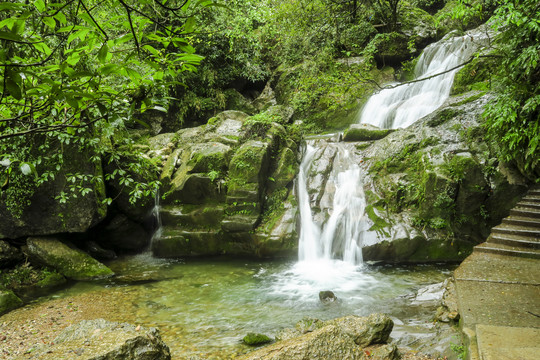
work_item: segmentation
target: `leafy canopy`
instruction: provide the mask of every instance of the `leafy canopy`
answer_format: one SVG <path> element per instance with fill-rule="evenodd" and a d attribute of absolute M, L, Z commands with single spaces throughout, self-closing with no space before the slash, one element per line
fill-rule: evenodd
<path fill-rule="evenodd" d="M 0 186 L 4 189 L 21 181 L 32 182 L 34 187 L 54 177 L 63 167 L 63 152 L 70 148 L 88 154 L 90 162 L 98 163 L 103 159 L 109 163 L 120 160 L 119 145 L 129 140 L 117 135 L 139 120 L 137 116 L 149 109 L 166 111 L 169 103 L 168 88 L 176 82 L 180 72 L 194 72 L 202 59 L 188 41 L 188 37 L 196 28 L 195 16 L 203 9 L 215 4 L 209 0 L 101 0 L 34 1 L 13 0 L 0 3 Z M 155 184 L 141 184 L 131 195 L 133 200 L 154 188 Z M 128 169 L 121 169 L 112 176 L 123 177 L 122 183 L 134 183 Z M 78 188 L 71 186 L 73 196 L 91 191 L 87 184 Z M 126 164 L 132 165 L 136 170 L 141 164 Z M 65 193 L 58 196 L 65 201 Z M 99 182 L 103 179 L 90 179 Z"/>

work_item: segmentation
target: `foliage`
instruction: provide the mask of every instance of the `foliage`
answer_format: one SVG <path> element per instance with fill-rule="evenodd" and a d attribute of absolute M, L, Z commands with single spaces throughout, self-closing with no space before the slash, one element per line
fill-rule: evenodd
<path fill-rule="evenodd" d="M 102 158 L 108 163 L 115 162 L 122 156 L 117 146 L 130 140 L 114 135 L 140 121 L 137 116 L 150 108 L 165 112 L 168 104 L 167 89 L 183 71 L 193 71 L 202 59 L 189 44 L 188 34 L 195 30 L 195 16 L 199 9 L 212 5 L 211 1 L 200 1 L 198 7 L 192 5 L 190 1 L 170 1 L 165 4 L 152 0 L 105 0 L 75 0 L 60 2 L 11 0 L 0 4 L 0 155 L 2 188 L 20 187 L 21 175 L 33 177 L 37 185 L 52 180 L 63 167 L 64 152 L 71 146 L 88 154 L 90 162 L 98 164 Z M 83 195 L 89 191 L 88 187 L 78 187 L 77 174 L 73 175 L 69 193 Z M 153 191 L 155 184 L 141 184 L 141 191 Z"/>
<path fill-rule="evenodd" d="M 524 1 L 507 1 L 500 4 L 495 11 L 490 23 L 501 33 L 496 42 L 495 54 L 501 57 L 498 69 L 494 72 L 493 87 L 496 96 L 488 105 L 484 114 L 488 136 L 495 143 L 499 145 L 499 154 L 503 161 L 515 161 L 523 172 L 533 180 L 540 180 L 540 34 L 540 5 L 537 1 L 526 0 Z M 482 8 L 477 6 L 463 12 L 457 12 L 456 16 L 466 16 L 472 12 L 477 11 Z"/>

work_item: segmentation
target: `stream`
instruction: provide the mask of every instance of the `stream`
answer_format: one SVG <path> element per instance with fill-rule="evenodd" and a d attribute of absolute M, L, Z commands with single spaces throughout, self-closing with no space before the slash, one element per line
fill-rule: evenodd
<path fill-rule="evenodd" d="M 352 265 L 343 261 L 323 260 L 317 262 L 271 261 L 264 262 L 221 258 L 202 260 L 176 261 L 155 259 L 147 254 L 120 258 L 108 264 L 118 275 L 115 279 L 104 282 L 79 282 L 67 289 L 38 300 L 42 304 L 53 299 L 74 297 L 83 294 L 96 294 L 100 297 L 114 297 L 123 304 L 111 315 L 111 319 L 160 329 L 164 341 L 170 346 L 173 359 L 189 359 L 198 356 L 205 359 L 229 359 L 253 349 L 242 344 L 241 339 L 249 332 L 264 333 L 273 338 L 281 329 L 292 327 L 305 316 L 324 320 L 352 314 L 364 316 L 374 312 L 388 313 L 395 322 L 392 339 L 405 348 L 446 354 L 454 333 L 448 325 L 434 324 L 433 319 L 441 294 L 440 287 L 424 288 L 431 284 L 444 281 L 451 273 L 452 267 L 428 265 L 403 267 L 387 266 Z M 336 303 L 324 305 L 319 301 L 318 292 L 331 289 L 339 299 Z M 417 298 L 416 294 L 419 289 L 427 290 Z M 441 331 L 446 332 L 442 341 L 439 335 Z M 425 348 L 429 342 L 437 345 Z"/>

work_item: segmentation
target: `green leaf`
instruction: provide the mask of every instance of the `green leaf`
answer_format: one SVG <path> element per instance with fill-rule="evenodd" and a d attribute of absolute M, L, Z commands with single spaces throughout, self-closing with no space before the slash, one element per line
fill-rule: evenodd
<path fill-rule="evenodd" d="M 68 56 L 65 61 L 69 64 L 73 66 L 77 64 L 78 63 L 80 59 L 80 54 L 77 52 L 75 52 Z"/>
<path fill-rule="evenodd" d="M 66 17 L 65 16 L 62 12 L 58 12 L 54 17 L 55 19 L 59 21 L 61 25 L 65 25 L 67 21 Z"/>
<path fill-rule="evenodd" d="M 105 63 L 107 59 L 108 51 L 109 53 L 108 46 L 105 42 L 98 52 L 98 58 L 101 63 Z"/>
<path fill-rule="evenodd" d="M 142 48 L 146 50 L 155 56 L 158 57 L 160 56 L 159 52 L 153 47 L 149 45 L 144 45 Z"/>
<path fill-rule="evenodd" d="M 13 3 L 3 2 L 5 3 L 0 3 L 0 11 L 7 10 L 19 10 L 24 7 L 25 7 L 25 4 L 19 3 Z"/>
<path fill-rule="evenodd" d="M 33 45 L 37 50 L 47 55 L 48 57 L 52 52 L 52 50 L 43 42 L 37 42 L 33 44 Z"/>
<path fill-rule="evenodd" d="M 39 12 L 43 12 L 45 9 L 45 4 L 43 0 L 34 0 L 34 5 Z"/>
<path fill-rule="evenodd" d="M 186 21 L 186 22 L 184 25 L 184 32 L 189 33 L 193 32 L 194 28 L 195 28 L 196 22 L 195 18 L 192 16 L 190 16 Z"/>
<path fill-rule="evenodd" d="M 115 64 L 108 64 L 103 66 L 98 70 L 101 74 L 105 75 L 108 75 L 112 73 L 119 73 L 119 66 Z"/>
<path fill-rule="evenodd" d="M 11 32 L 0 31 L 0 39 L 3 39 L 11 41 L 22 41 L 23 39 L 22 37 L 18 35 Z"/>
<path fill-rule="evenodd" d="M 43 17 L 42 19 L 45 24 L 52 29 L 55 29 L 56 25 L 56 21 L 52 18 L 50 17 Z"/>
<path fill-rule="evenodd" d="M 12 97 L 18 100 L 22 99 L 22 92 L 20 86 L 10 77 L 9 77 L 5 79 L 6 83 L 6 87 Z"/>

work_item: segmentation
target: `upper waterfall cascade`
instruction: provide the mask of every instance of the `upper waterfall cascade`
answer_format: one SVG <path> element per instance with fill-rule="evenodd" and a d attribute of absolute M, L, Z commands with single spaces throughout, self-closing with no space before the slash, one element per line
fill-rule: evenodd
<path fill-rule="evenodd" d="M 486 33 L 477 30 L 458 37 L 447 37 L 436 43 L 429 45 L 421 54 L 415 68 L 415 78 L 420 79 L 426 78 L 426 80 L 384 89 L 370 98 L 361 112 L 359 122 L 374 125 L 381 128 L 391 129 L 407 127 L 440 107 L 449 96 L 452 87 L 455 74 L 459 69 L 459 65 L 468 60 L 479 47 L 487 42 L 489 37 Z"/>
<path fill-rule="evenodd" d="M 299 245 L 299 261 L 304 262 L 317 262 L 338 259 L 352 265 L 359 265 L 362 261 L 362 248 L 363 238 L 373 235 L 368 231 L 369 223 L 366 213 L 366 201 L 363 189 L 363 173 L 358 163 L 359 159 L 354 153 L 354 148 L 348 147 L 342 143 L 308 140 L 297 181 L 297 189 L 301 222 Z M 461 64 L 469 59 L 488 38 L 486 34 L 477 31 L 458 37 L 446 37 L 442 40 L 427 47 L 421 55 L 415 69 L 416 77 L 424 80 L 383 90 L 370 98 L 361 113 L 360 122 L 377 126 L 381 128 L 393 128 L 406 127 L 432 112 L 442 105 L 449 96 L 455 74 Z M 321 206 L 321 199 L 315 199 L 313 184 L 319 180 L 309 178 L 310 170 L 323 157 L 324 149 L 315 147 L 322 143 L 326 147 L 335 147 L 335 155 L 331 163 L 331 170 L 328 175 L 322 191 L 332 199 L 326 201 L 326 206 Z"/>

